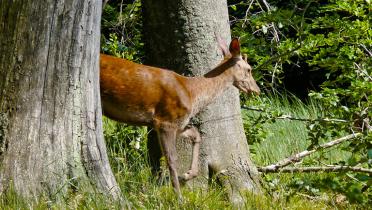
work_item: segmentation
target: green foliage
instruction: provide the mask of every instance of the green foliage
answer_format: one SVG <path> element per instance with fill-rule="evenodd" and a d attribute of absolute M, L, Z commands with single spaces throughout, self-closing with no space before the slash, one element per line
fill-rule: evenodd
<path fill-rule="evenodd" d="M 320 144 L 354 132 L 360 132 L 364 134 L 350 143 L 344 144 L 340 147 L 347 155 L 330 162 L 330 158 L 324 150 L 318 155 L 303 161 L 303 165 L 321 165 L 325 163 L 343 165 L 347 165 L 370 168 L 372 160 L 368 154 L 372 147 L 372 132 L 368 132 L 367 123 L 371 121 L 372 117 L 371 109 L 372 105 L 372 42 L 371 17 L 369 13 L 371 9 L 370 1 L 360 0 L 351 1 L 343 0 L 309 1 L 297 0 L 288 2 L 280 0 L 271 1 L 269 6 L 265 5 L 263 1 L 254 1 L 234 3 L 230 11 L 233 17 L 233 34 L 242 38 L 244 52 L 248 53 L 251 65 L 256 69 L 261 87 L 269 92 L 277 92 L 296 84 L 291 90 L 298 94 L 302 92 L 309 93 L 308 97 L 300 96 L 307 100 L 310 105 L 314 100 L 322 109 L 321 115 L 309 118 L 343 119 L 347 122 L 334 122 L 311 120 L 300 123 L 301 131 L 288 131 L 285 135 L 290 138 L 292 132 L 302 133 L 301 139 L 308 139 L 301 150 L 315 148 Z M 257 100 L 251 105 L 265 111 L 257 115 L 248 115 L 245 123 L 246 133 L 253 145 L 252 149 L 255 154 L 262 152 L 259 146 L 265 145 L 270 140 L 273 126 L 279 123 L 276 119 L 280 113 L 281 106 L 272 106 L 271 102 L 266 99 Z M 324 182 L 312 177 L 314 189 L 337 191 L 347 196 L 350 202 L 366 203 L 371 197 L 370 187 L 370 179 L 359 179 L 360 174 L 349 172 L 327 177 Z M 325 187 L 326 183 L 338 183 L 336 188 Z M 301 79 L 302 84 L 297 81 L 301 75 L 307 75 L 307 81 Z M 277 143 L 269 143 L 274 148 L 278 148 Z M 273 159 L 271 155 L 266 155 L 265 160 Z M 303 183 L 307 181 L 299 178 Z"/>
<path fill-rule="evenodd" d="M 122 166 L 125 168 L 117 168 L 118 174 L 122 170 L 127 170 L 127 166 L 133 165 L 136 161 L 141 160 L 141 164 L 145 164 L 147 153 L 146 147 L 147 131 L 146 127 L 139 127 L 127 125 L 120 123 L 115 122 L 104 117 L 104 132 L 105 140 L 109 150 L 111 165 L 120 167 Z"/>
<path fill-rule="evenodd" d="M 101 29 L 102 33 L 101 40 L 101 51 L 106 54 L 110 54 L 119 57 L 140 62 L 143 55 L 143 46 L 141 30 L 142 30 L 141 1 L 139 0 L 128 0 L 124 1 L 109 1 L 106 5 L 103 11 Z"/>
<path fill-rule="evenodd" d="M 371 86 L 365 81 L 370 81 L 371 67 L 371 54 L 370 50 L 372 42 L 371 37 L 369 10 L 370 6 L 365 0 L 351 1 L 303 1 L 299 0 L 290 2 L 275 0 L 268 9 L 259 1 L 250 1 L 234 5 L 235 9 L 231 10 L 232 16 L 238 17 L 233 23 L 233 35 L 241 37 L 245 52 L 249 55 L 251 64 L 259 71 L 262 76 L 261 84 L 265 87 L 274 87 L 279 88 L 282 81 L 287 76 L 286 71 L 293 68 L 304 73 L 310 72 L 314 76 L 320 77 L 314 83 L 325 82 L 322 86 L 346 88 L 345 85 L 351 85 L 350 80 L 357 77 L 361 82 L 354 81 L 355 88 L 359 87 L 361 91 L 371 91 Z"/>
<path fill-rule="evenodd" d="M 370 76 L 372 73 L 372 64 L 371 55 L 368 50 L 372 45 L 372 36 L 370 22 L 371 17 L 367 14 L 370 7 L 365 1 L 335 1 L 319 9 L 319 13 L 324 14 L 314 20 L 310 30 L 327 30 L 323 37 L 315 39 L 317 43 L 316 50 L 309 50 L 305 49 L 299 53 L 310 53 L 311 59 L 306 60 L 310 66 L 315 66 L 325 71 L 327 80 L 322 83 L 320 92 L 312 92 L 310 96 L 320 101 L 323 105 L 325 109 L 330 111 L 326 113 L 326 117 L 336 117 L 351 121 L 347 124 L 327 125 L 317 125 L 316 129 L 310 130 L 310 133 L 323 134 L 317 139 L 325 139 L 327 134 L 331 136 L 337 136 L 344 133 L 359 132 L 365 132 L 365 135 L 342 148 L 353 153 L 349 158 L 339 163 L 350 165 L 368 167 L 372 166 L 368 163 L 367 150 L 372 147 L 372 137 L 371 132 L 368 133 L 363 120 L 372 119 L 372 113 L 369 111 L 372 106 L 372 79 Z M 368 185 L 368 180 L 360 180 L 359 184 L 340 176 L 332 179 L 338 186 L 336 190 L 344 190 L 350 201 L 365 203 L 371 198 L 371 191 L 367 188 L 366 193 L 362 193 L 363 185 Z M 358 174 L 350 174 L 355 180 Z M 311 143 L 316 144 L 313 139 Z M 304 41 L 309 42 L 309 38 Z"/>

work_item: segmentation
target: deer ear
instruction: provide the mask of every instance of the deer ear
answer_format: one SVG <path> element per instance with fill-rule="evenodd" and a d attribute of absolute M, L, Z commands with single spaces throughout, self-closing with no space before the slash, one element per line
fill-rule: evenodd
<path fill-rule="evenodd" d="M 216 39 L 219 46 L 224 56 L 224 57 L 228 57 L 231 56 L 230 51 L 228 49 L 226 42 L 218 35 L 216 35 Z"/>
<path fill-rule="evenodd" d="M 231 54 L 235 57 L 236 56 L 240 56 L 240 42 L 238 38 L 233 38 L 230 44 L 230 45 L 229 49 Z"/>

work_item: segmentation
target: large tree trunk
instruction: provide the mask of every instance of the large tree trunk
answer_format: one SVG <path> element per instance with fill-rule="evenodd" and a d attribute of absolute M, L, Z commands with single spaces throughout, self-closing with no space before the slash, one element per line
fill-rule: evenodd
<path fill-rule="evenodd" d="M 175 70 L 179 73 L 190 75 L 202 75 L 215 66 L 222 60 L 222 54 L 216 41 L 215 33 L 229 41 L 230 33 L 226 0 L 143 0 L 145 46 L 148 64 Z M 229 190 L 230 199 L 236 203 L 242 202 L 241 191 L 260 192 L 260 187 L 257 169 L 251 161 L 247 142 L 243 129 L 240 109 L 239 94 L 237 88 L 231 87 L 212 104 L 198 116 L 198 120 L 201 124 L 199 128 L 202 134 L 201 159 L 199 165 L 201 170 L 199 178 L 194 182 L 206 186 L 209 177 L 215 174 L 221 176 L 226 175 L 221 181 Z M 192 151 L 190 143 L 185 140 L 179 140 L 177 145 L 179 170 L 181 174 L 188 169 Z M 151 151 L 157 148 L 153 140 L 149 146 L 150 153 L 157 154 Z"/>
<path fill-rule="evenodd" d="M 50 196 L 66 192 L 70 189 L 83 188 L 97 188 L 101 191 L 116 198 L 120 197 L 120 191 L 110 168 L 103 137 L 99 88 L 99 46 L 100 32 L 101 0 L 87 1 L 74 0 L 66 1 L 24 1 L 20 0 L 10 1 L 5 0 L 0 3 L 0 143 L 0 193 L 13 185 L 16 192 L 28 197 L 42 194 Z"/>

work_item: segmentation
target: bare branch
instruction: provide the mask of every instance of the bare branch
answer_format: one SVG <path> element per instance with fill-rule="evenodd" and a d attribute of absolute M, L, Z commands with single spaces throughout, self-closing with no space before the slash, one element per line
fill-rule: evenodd
<path fill-rule="evenodd" d="M 320 145 L 314 149 L 310 150 L 306 150 L 299 153 L 291 156 L 280 161 L 274 164 L 268 166 L 262 167 L 261 168 L 262 171 L 275 171 L 288 165 L 292 163 L 298 162 L 304 158 L 305 157 L 319 150 L 324 149 L 335 146 L 346 141 L 357 137 L 363 134 L 361 133 L 354 133 L 356 134 L 351 134 L 347 136 L 328 142 L 324 144 Z"/>
<path fill-rule="evenodd" d="M 372 52 L 363 44 L 359 44 L 368 54 L 371 58 L 372 56 Z"/>
<path fill-rule="evenodd" d="M 109 0 L 102 0 L 102 11 L 103 9 L 104 8 L 106 4 Z"/>
<path fill-rule="evenodd" d="M 275 118 L 278 119 L 285 119 L 301 121 L 309 121 L 309 122 L 313 121 L 330 122 L 337 122 L 344 123 L 348 123 L 351 121 L 341 119 L 323 118 L 311 119 L 303 118 L 299 118 L 293 117 L 290 115 L 285 114 L 283 115 Z M 254 108 L 243 105 L 241 108 L 248 110 L 256 111 L 260 112 L 264 112 L 266 110 Z"/>
<path fill-rule="evenodd" d="M 296 167 L 276 168 L 270 168 L 270 169 L 266 167 L 258 167 L 258 171 L 260 172 L 267 173 L 272 173 L 281 172 L 285 173 L 304 172 L 343 172 L 348 171 L 361 172 L 365 173 L 372 174 L 372 169 L 364 168 L 360 167 L 344 166 L 326 166 L 320 167 L 314 166 L 316 167 Z"/>
<path fill-rule="evenodd" d="M 273 32 L 274 39 L 276 43 L 279 43 L 280 41 L 278 30 L 277 31 L 276 26 L 274 22 L 270 23 L 272 24 Z"/>
<path fill-rule="evenodd" d="M 255 0 L 251 0 L 251 1 L 245 13 L 244 21 L 242 25 L 242 28 L 244 28 L 246 23 L 248 20 L 248 13 L 254 1 Z"/>
<path fill-rule="evenodd" d="M 367 132 L 372 132 L 372 127 L 369 122 L 370 122 L 369 118 L 365 118 L 364 120 L 363 118 L 363 127 L 366 127 L 367 128 Z"/>
<path fill-rule="evenodd" d="M 275 79 L 275 75 L 278 64 L 279 63 L 275 63 L 275 67 L 273 69 L 271 81 L 271 84 L 274 85 Z"/>
<path fill-rule="evenodd" d="M 315 121 L 332 122 L 337 122 L 348 123 L 349 121 L 341 119 L 335 119 L 325 118 L 313 119 L 299 118 L 293 117 L 289 115 L 283 115 L 276 118 L 279 119 L 287 119 L 291 120 L 306 121 Z"/>
<path fill-rule="evenodd" d="M 266 0 L 261 0 L 267 9 L 267 11 L 271 11 L 271 8 L 269 4 L 268 4 Z"/>
<path fill-rule="evenodd" d="M 266 110 L 251 107 L 245 106 L 247 105 L 242 105 L 241 108 L 248 110 L 256 111 L 260 112 L 264 112 Z"/>
<path fill-rule="evenodd" d="M 368 74 L 367 70 L 363 69 L 361 66 L 354 62 L 354 64 L 357 68 L 359 71 L 357 71 L 357 73 L 361 73 L 365 75 L 368 79 L 370 81 L 372 81 L 372 77 Z"/>

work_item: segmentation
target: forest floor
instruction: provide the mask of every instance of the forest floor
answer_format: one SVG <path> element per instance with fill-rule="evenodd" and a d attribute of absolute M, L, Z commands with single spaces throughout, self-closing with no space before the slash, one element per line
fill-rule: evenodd
<path fill-rule="evenodd" d="M 147 128 L 138 128 L 117 123 L 105 118 L 104 123 L 105 135 L 110 161 L 116 177 L 124 195 L 133 209 L 237 209 L 228 201 L 226 192 L 215 181 L 211 181 L 211 187 L 207 191 L 199 189 L 183 189 L 184 199 L 182 203 L 178 201 L 169 183 L 160 185 L 157 177 L 153 177 L 147 160 L 145 139 L 147 135 Z M 350 202 L 345 195 L 327 187 L 321 187 L 322 183 L 331 185 L 338 173 L 328 173 L 314 172 L 312 173 L 278 173 L 262 174 L 262 183 L 264 190 L 264 196 L 259 196 L 250 194 L 242 195 L 246 198 L 246 202 L 241 209 L 363 209 L 367 207 L 356 202 Z M 298 152 L 305 150 L 309 144 L 307 136 L 306 121 L 278 120 L 266 123 L 261 123 L 259 129 L 247 131 L 247 135 L 255 135 L 255 142 L 251 143 L 250 148 L 252 157 L 257 166 L 266 166 Z M 62 200 L 51 201 L 42 197 L 33 202 L 29 202 L 19 197 L 14 193 L 10 192 L 0 196 L 0 209 L 122 209 L 121 204 L 107 200 L 105 196 L 93 193 L 72 193 Z M 278 97 L 269 98 L 247 101 L 247 106 L 254 106 L 258 103 L 267 103 L 272 109 L 300 118 L 314 118 L 321 117 L 323 110 L 315 103 L 304 104 L 297 100 L 291 101 Z M 341 161 L 351 155 L 336 146 L 328 151 L 323 151 L 303 159 L 301 163 L 309 165 L 313 163 L 330 164 Z M 254 119 L 259 116 L 259 112 L 243 110 L 243 117 L 245 121 Z"/>

